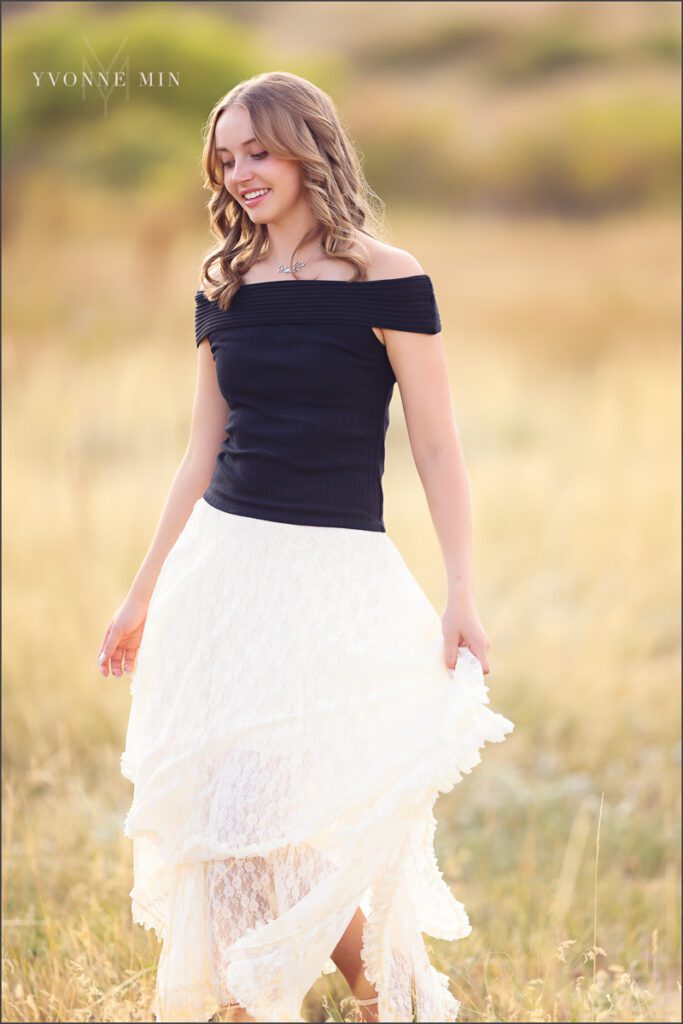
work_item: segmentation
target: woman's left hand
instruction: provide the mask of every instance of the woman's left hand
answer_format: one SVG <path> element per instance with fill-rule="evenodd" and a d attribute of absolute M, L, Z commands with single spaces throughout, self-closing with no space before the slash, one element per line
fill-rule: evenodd
<path fill-rule="evenodd" d="M 489 674 L 488 652 L 490 643 L 479 618 L 472 593 L 468 591 L 449 597 L 446 609 L 441 619 L 444 644 L 444 655 L 447 668 L 452 671 L 457 664 L 458 647 L 466 646 L 480 662 L 484 675 Z"/>

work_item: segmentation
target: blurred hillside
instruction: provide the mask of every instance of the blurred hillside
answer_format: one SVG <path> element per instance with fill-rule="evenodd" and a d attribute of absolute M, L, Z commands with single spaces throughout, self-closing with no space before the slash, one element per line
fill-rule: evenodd
<path fill-rule="evenodd" d="M 14 202 L 26 176 L 49 169 L 53 189 L 61 178 L 111 190 L 151 190 L 188 203 L 199 188 L 200 129 L 214 101 L 242 78 L 267 69 L 287 69 L 311 78 L 333 96 L 353 138 L 361 148 L 370 185 L 387 201 L 458 210 L 550 211 L 572 216 L 678 202 L 680 126 L 680 8 L 674 3 L 399 3 L 388 18 L 385 3 L 201 3 L 145 4 L 91 3 L 7 4 L 3 5 L 3 132 L 5 173 Z M 95 88 L 35 86 L 32 70 L 81 71 L 85 58 L 96 71 L 95 56 L 114 71 L 127 55 L 131 87 L 104 101 Z M 136 80 L 140 69 L 179 73 L 180 88 L 141 88 Z"/>
<path fill-rule="evenodd" d="M 96 661 L 103 632 L 140 565 L 188 438 L 197 360 L 193 328 L 194 290 L 208 233 L 200 160 L 202 127 L 214 101 L 241 78 L 269 69 L 291 70 L 314 80 L 331 94 L 362 153 L 369 182 L 386 203 L 389 241 L 414 253 L 435 282 L 454 409 L 471 479 L 477 605 L 491 642 L 491 702 L 516 723 L 515 735 L 437 804 L 439 864 L 472 918 L 473 934 L 460 943 L 429 942 L 436 967 L 449 975 L 465 1021 L 680 1021 L 680 459 L 680 424 L 679 5 L 671 3 L 7 3 L 3 4 L 4 281 L 3 360 L 4 457 L 3 700 L 3 1021 L 147 1021 L 159 946 L 130 916 L 131 845 L 121 831 L 131 792 L 118 770 L 130 702 L 129 677 L 102 679 Z M 387 530 L 434 607 L 443 611 L 446 592 L 442 558 L 396 391 L 392 402 L 384 487 Z M 181 89 L 130 89 L 129 97 L 33 88 L 31 70 L 81 70 L 86 51 L 108 66 L 123 45 L 131 70 L 180 71 Z M 324 1022 L 321 996 L 346 994 L 341 979 L 321 977 L 306 1000 L 305 1019 Z"/>

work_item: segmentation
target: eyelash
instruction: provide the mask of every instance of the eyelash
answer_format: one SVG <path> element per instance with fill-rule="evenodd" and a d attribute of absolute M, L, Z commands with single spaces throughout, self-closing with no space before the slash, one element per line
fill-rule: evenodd
<path fill-rule="evenodd" d="M 253 159 L 262 159 L 268 155 L 267 150 L 260 153 L 252 154 Z M 222 162 L 222 167 L 225 168 L 230 167 L 232 164 L 231 160 Z"/>

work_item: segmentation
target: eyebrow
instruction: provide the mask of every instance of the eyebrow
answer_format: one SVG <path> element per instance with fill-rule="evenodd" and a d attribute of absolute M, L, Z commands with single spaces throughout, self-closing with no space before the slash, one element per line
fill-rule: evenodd
<path fill-rule="evenodd" d="M 253 142 L 258 141 L 254 138 L 245 141 L 242 145 L 243 148 Z M 218 151 L 231 152 L 224 147 L 216 147 L 216 150 Z"/>

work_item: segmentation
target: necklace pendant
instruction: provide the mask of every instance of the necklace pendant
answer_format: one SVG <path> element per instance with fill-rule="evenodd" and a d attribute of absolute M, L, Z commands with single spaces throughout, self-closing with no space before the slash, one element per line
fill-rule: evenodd
<path fill-rule="evenodd" d="M 292 267 L 282 265 L 278 265 L 278 272 L 285 274 L 290 274 L 292 271 Z M 302 261 L 299 260 L 294 262 L 293 268 L 295 272 L 297 272 L 302 269 L 306 264 Z"/>

